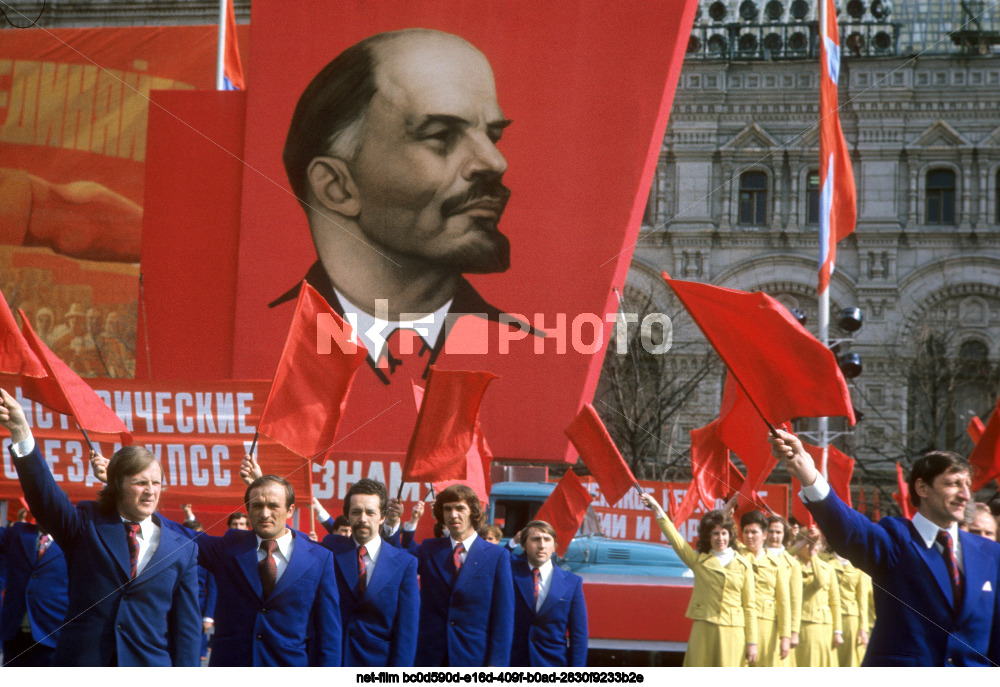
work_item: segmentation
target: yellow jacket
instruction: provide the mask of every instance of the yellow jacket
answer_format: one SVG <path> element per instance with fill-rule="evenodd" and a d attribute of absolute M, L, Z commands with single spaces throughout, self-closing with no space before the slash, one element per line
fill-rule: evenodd
<path fill-rule="evenodd" d="M 841 631 L 842 627 L 839 586 L 835 569 L 830 564 L 816 556 L 811 558 L 811 564 L 809 568 L 802 566 L 803 593 L 801 621 L 824 624 L 832 624 L 835 632 Z"/>
<path fill-rule="evenodd" d="M 747 549 L 744 557 L 752 564 L 755 583 L 756 611 L 758 619 L 777 620 L 777 637 L 790 637 L 791 625 L 791 606 L 789 594 L 789 568 L 773 554 L 766 551 L 758 558 Z"/>
<path fill-rule="evenodd" d="M 859 629 L 868 632 L 868 598 L 871 581 L 868 576 L 846 559 L 842 560 L 835 555 L 830 555 L 824 558 L 836 571 L 839 588 L 841 613 L 847 616 L 859 617 Z"/>
<path fill-rule="evenodd" d="M 724 626 L 744 626 L 746 644 L 755 644 L 757 640 L 757 624 L 754 575 L 752 565 L 744 558 L 737 554 L 727 566 L 721 565 L 713 553 L 700 553 L 691 548 L 667 517 L 657 520 L 658 525 L 682 561 L 692 570 L 695 580 L 692 596 L 685 617 Z"/>
<path fill-rule="evenodd" d="M 790 616 L 791 622 L 790 631 L 796 633 L 800 632 L 801 622 L 802 593 L 802 569 L 799 561 L 786 550 L 782 550 L 777 556 L 778 561 L 785 567 L 788 573 Z"/>

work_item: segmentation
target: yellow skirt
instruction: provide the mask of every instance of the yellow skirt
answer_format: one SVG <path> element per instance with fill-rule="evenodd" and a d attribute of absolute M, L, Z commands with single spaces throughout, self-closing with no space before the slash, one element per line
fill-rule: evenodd
<path fill-rule="evenodd" d="M 802 621 L 799 636 L 800 641 L 795 651 L 796 667 L 838 667 L 837 655 L 833 650 L 833 625 Z"/>
<path fill-rule="evenodd" d="M 758 617 L 757 621 L 758 629 L 758 661 L 755 665 L 759 667 L 779 667 L 783 665 L 780 659 L 780 641 L 777 635 L 776 619 L 765 619 Z M 741 665 L 747 666 L 745 655 Z"/>
<path fill-rule="evenodd" d="M 859 624 L 859 618 L 856 616 L 842 615 L 842 623 L 844 643 L 837 648 L 839 667 L 860 667 L 863 654 L 857 643 L 857 636 Z"/>
<path fill-rule="evenodd" d="M 740 667 L 744 660 L 746 648 L 745 631 L 743 626 L 722 626 L 702 620 L 694 620 L 683 665 L 687 667 Z"/>

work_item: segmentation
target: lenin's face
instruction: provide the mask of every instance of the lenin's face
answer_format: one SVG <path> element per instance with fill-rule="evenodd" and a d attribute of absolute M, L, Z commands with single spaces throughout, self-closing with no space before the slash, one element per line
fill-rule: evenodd
<path fill-rule="evenodd" d="M 369 107 L 358 153 L 351 166 L 361 206 L 357 221 L 366 237 L 393 259 L 425 261 L 430 265 L 451 267 L 462 272 L 485 273 L 503 271 L 509 266 L 509 242 L 497 227 L 510 193 L 500 182 L 508 164 L 496 146 L 508 122 L 498 105 L 491 68 L 483 55 L 461 39 L 447 34 L 403 36 L 378 48 L 376 75 L 377 91 Z"/>

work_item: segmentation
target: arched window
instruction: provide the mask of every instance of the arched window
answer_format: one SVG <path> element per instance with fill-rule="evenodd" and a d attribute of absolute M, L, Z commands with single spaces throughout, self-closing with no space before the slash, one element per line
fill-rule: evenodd
<path fill-rule="evenodd" d="M 954 172 L 945 168 L 928 171 L 926 179 L 926 224 L 946 225 L 955 223 L 955 195 L 956 185 Z"/>
<path fill-rule="evenodd" d="M 806 215 L 806 223 L 812 225 L 819 225 L 820 201 L 820 178 L 818 170 L 809 171 L 807 178 L 806 193 L 807 212 Z"/>
<path fill-rule="evenodd" d="M 752 225 L 761 226 L 766 224 L 767 218 L 767 174 L 757 171 L 750 171 L 742 174 L 740 178 L 740 187 L 738 217 L 738 225 Z"/>

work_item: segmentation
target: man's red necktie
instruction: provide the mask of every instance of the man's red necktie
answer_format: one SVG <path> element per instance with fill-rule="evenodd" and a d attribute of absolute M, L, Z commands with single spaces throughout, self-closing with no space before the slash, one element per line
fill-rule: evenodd
<path fill-rule="evenodd" d="M 137 574 L 137 567 L 139 555 L 139 545 L 137 537 L 140 530 L 140 523 L 130 522 L 124 522 L 127 534 L 129 548 L 130 564 L 130 579 L 134 579 Z"/>
<path fill-rule="evenodd" d="M 453 560 L 456 576 L 457 576 L 462 566 L 462 561 L 461 554 L 465 552 L 465 548 L 463 543 L 459 542 L 454 548 L 453 555 Z"/>
<path fill-rule="evenodd" d="M 266 554 L 263 560 L 259 561 L 258 567 L 263 589 L 263 593 L 265 597 L 269 595 L 276 584 L 277 572 L 276 562 L 273 556 L 274 551 L 277 549 L 277 542 L 273 540 L 263 540 L 260 545 L 260 549 L 265 551 Z"/>
<path fill-rule="evenodd" d="M 537 607 L 538 596 L 539 598 L 541 584 L 540 577 L 540 570 L 537 568 L 532 568 L 532 572 L 534 588 L 534 597 Z"/>
<path fill-rule="evenodd" d="M 953 597 L 957 607 L 962 597 L 962 581 L 954 549 L 953 541 L 949 532 L 945 530 L 939 530 L 937 541 L 943 546 L 943 556 L 950 576 L 953 592 Z"/>
<path fill-rule="evenodd" d="M 364 594 L 367 586 L 367 582 L 365 557 L 367 554 L 367 548 L 363 545 L 357 549 L 358 559 L 358 574 L 359 578 L 358 587 L 359 595 Z"/>

